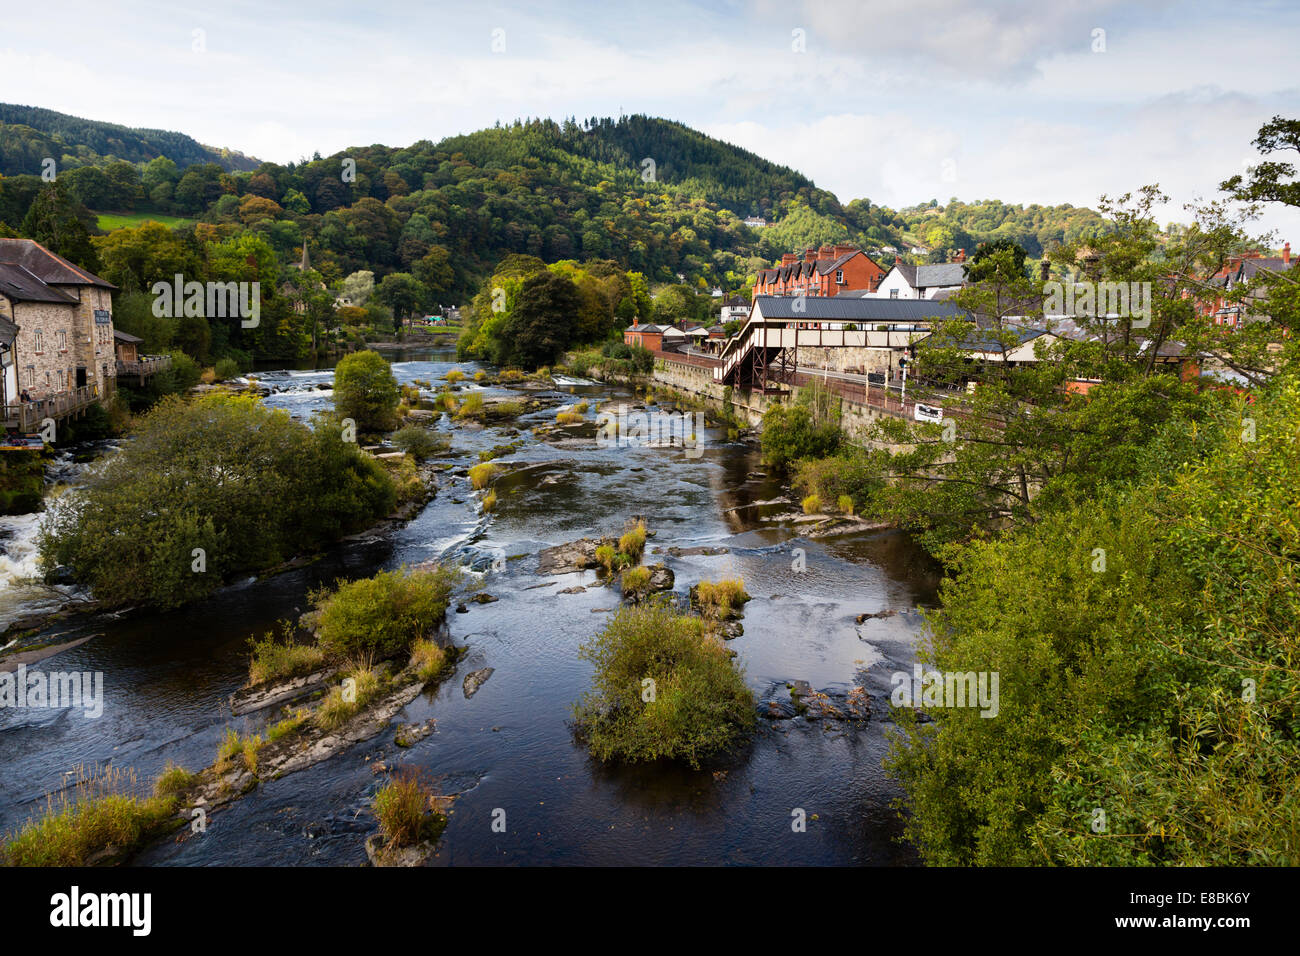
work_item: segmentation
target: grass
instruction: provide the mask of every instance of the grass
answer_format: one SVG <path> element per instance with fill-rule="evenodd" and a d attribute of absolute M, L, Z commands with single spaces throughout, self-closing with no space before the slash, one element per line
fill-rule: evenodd
<path fill-rule="evenodd" d="M 819 514 L 822 508 L 822 502 L 821 497 L 817 494 L 810 494 L 802 500 L 802 508 L 804 513 L 808 515 Z"/>
<path fill-rule="evenodd" d="M 622 593 L 624 597 L 638 596 L 648 592 L 651 574 L 649 567 L 639 566 L 623 571 L 621 578 Z"/>
<path fill-rule="evenodd" d="M 258 752 L 265 742 L 260 734 L 242 735 L 232 728 L 228 728 L 219 746 L 215 770 L 221 775 L 233 769 L 237 758 L 241 758 L 245 768 L 251 773 L 257 775 Z"/>
<path fill-rule="evenodd" d="M 481 503 L 482 511 L 486 513 L 492 512 L 495 508 L 497 501 L 497 496 L 495 491 L 489 491 L 483 498 Z"/>
<path fill-rule="evenodd" d="M 493 418 L 515 418 L 522 414 L 525 410 L 524 403 L 516 401 L 502 401 L 495 404 L 488 410 Z"/>
<path fill-rule="evenodd" d="M 633 563 L 627 554 L 617 550 L 611 545 L 600 545 L 595 550 L 595 558 L 605 572 L 610 573 L 628 566 Z"/>
<path fill-rule="evenodd" d="M 498 376 L 498 382 L 513 383 L 523 381 L 527 376 L 523 371 L 518 369 L 505 369 L 500 372 Z"/>
<path fill-rule="evenodd" d="M 487 378 L 487 373 L 482 370 L 477 370 L 473 376 L 473 380 L 478 383 L 484 382 Z"/>
<path fill-rule="evenodd" d="M 442 410 L 450 414 L 454 414 L 457 410 L 459 404 L 454 394 L 449 390 L 443 390 L 432 401 L 435 410 Z"/>
<path fill-rule="evenodd" d="M 45 814 L 30 820 L 0 846 L 0 863 L 10 866 L 85 866 L 95 862 L 103 851 L 124 854 L 142 846 L 171 826 L 177 807 L 175 795 L 159 795 L 142 799 L 135 796 L 136 780 L 133 772 L 108 770 L 91 775 L 80 771 L 71 797 L 65 793 L 48 797 Z"/>
<path fill-rule="evenodd" d="M 410 666 L 414 668 L 419 679 L 426 682 L 443 673 L 449 663 L 448 655 L 444 649 L 432 640 L 423 639 L 413 644 L 410 662 Z"/>
<path fill-rule="evenodd" d="M 750 600 L 751 596 L 745 590 L 742 578 L 720 580 L 716 583 L 705 580 L 699 583 L 695 591 L 695 599 L 704 617 L 723 621 L 733 615 L 734 610 Z"/>
<path fill-rule="evenodd" d="M 583 401 L 576 404 L 573 409 L 574 412 L 580 415 L 585 415 L 589 409 L 589 404 L 587 401 Z"/>
<path fill-rule="evenodd" d="M 344 724 L 376 696 L 382 689 L 381 681 L 374 671 L 367 668 L 358 668 L 346 676 L 345 681 L 350 680 L 354 682 L 351 695 L 346 694 L 344 685 L 335 686 L 326 696 L 316 714 L 317 721 L 322 728 L 328 730 L 336 729 Z"/>
<path fill-rule="evenodd" d="M 325 653 L 316 646 L 279 641 L 269 632 L 262 641 L 252 641 L 253 649 L 249 667 L 249 685 L 303 675 L 318 669 L 325 664 Z M 282 626 L 286 639 L 291 628 L 286 622 Z"/>
<path fill-rule="evenodd" d="M 846 494 L 842 494 L 838 498 L 837 504 L 840 511 L 847 516 L 853 516 L 854 512 L 854 505 L 852 497 Z"/>
<path fill-rule="evenodd" d="M 102 230 L 109 231 L 120 228 L 135 228 L 149 221 L 158 222 L 172 229 L 193 224 L 196 220 L 190 218 L 153 213 L 135 212 L 102 212 L 97 214 L 98 227 Z"/>
<path fill-rule="evenodd" d="M 463 380 L 466 376 L 462 370 L 458 369 L 451 369 L 444 375 L 444 380 L 450 384 L 454 384 Z"/>
<path fill-rule="evenodd" d="M 154 782 L 154 797 L 172 797 L 184 792 L 194 785 L 198 775 L 174 764 L 169 761 L 164 770 Z"/>
<path fill-rule="evenodd" d="M 457 417 L 477 419 L 482 418 L 485 412 L 484 402 L 482 394 L 477 392 L 473 392 L 467 396 L 457 411 Z"/>
<path fill-rule="evenodd" d="M 413 772 L 406 772 L 395 776 L 376 792 L 373 809 L 383 835 L 389 847 L 408 847 L 425 840 L 436 838 L 445 825 L 445 817 L 433 810 L 434 791 Z"/>
<path fill-rule="evenodd" d="M 569 425 L 582 423 L 585 419 L 583 415 L 570 411 L 559 411 L 556 416 L 557 425 Z"/>
<path fill-rule="evenodd" d="M 274 742 L 284 738 L 298 731 L 309 719 L 310 713 L 304 709 L 298 709 L 269 727 L 267 733 L 267 742 Z"/>
<path fill-rule="evenodd" d="M 473 466 L 469 469 L 468 474 L 472 487 L 476 490 L 481 490 L 486 487 L 497 474 L 500 466 L 493 462 L 485 462 Z"/>
<path fill-rule="evenodd" d="M 622 535 L 619 541 L 619 551 L 627 555 L 634 564 L 639 562 L 644 551 L 647 535 L 644 522 L 639 522 L 636 526 Z"/>

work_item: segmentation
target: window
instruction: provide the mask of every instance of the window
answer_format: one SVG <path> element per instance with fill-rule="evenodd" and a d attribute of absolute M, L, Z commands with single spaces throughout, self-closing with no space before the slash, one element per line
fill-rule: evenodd
<path fill-rule="evenodd" d="M 895 299 L 899 298 L 899 291 L 896 287 L 890 290 L 890 298 Z"/>
<path fill-rule="evenodd" d="M 63 352 L 67 352 L 67 335 L 66 331 L 61 330 L 57 332 L 56 338 L 59 350 Z"/>
<path fill-rule="evenodd" d="M 840 284 L 841 285 L 845 283 L 843 270 L 836 270 L 835 279 L 836 284 Z"/>
<path fill-rule="evenodd" d="M 43 334 L 41 330 L 38 329 L 33 331 L 34 350 L 36 353 L 40 353 L 44 351 L 43 344 Z"/>

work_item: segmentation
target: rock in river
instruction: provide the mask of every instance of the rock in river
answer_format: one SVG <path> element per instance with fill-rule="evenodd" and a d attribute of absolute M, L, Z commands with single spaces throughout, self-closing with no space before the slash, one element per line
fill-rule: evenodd
<path fill-rule="evenodd" d="M 472 698 L 492 674 L 495 668 L 488 667 L 474 671 L 466 675 L 463 682 L 463 691 L 466 699 Z"/>

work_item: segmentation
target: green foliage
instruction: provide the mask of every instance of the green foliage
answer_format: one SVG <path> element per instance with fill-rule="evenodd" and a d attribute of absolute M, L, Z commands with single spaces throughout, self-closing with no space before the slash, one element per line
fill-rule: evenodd
<path fill-rule="evenodd" d="M 402 427 L 392 435 L 392 443 L 419 461 L 448 452 L 451 442 L 428 428 L 413 423 Z"/>
<path fill-rule="evenodd" d="M 815 416 L 815 410 L 805 403 L 772 405 L 763 416 L 761 441 L 764 461 L 774 469 L 784 470 L 803 458 L 822 458 L 835 452 L 841 441 L 838 413 L 819 421 Z"/>
<path fill-rule="evenodd" d="M 389 363 L 376 352 L 367 350 L 349 354 L 340 360 L 335 370 L 333 399 L 337 418 L 349 418 L 354 421 L 359 432 L 382 432 L 392 430 L 398 423 L 396 409 L 400 399 L 400 392 Z"/>
<path fill-rule="evenodd" d="M 251 640 L 252 650 L 249 671 L 249 683 L 254 684 L 307 674 L 324 666 L 325 654 L 316 646 L 296 643 L 292 639 L 291 629 L 285 625 L 280 639 L 270 632 L 261 640 Z"/>
<path fill-rule="evenodd" d="M 436 836 L 446 823 L 439 813 L 431 813 L 434 795 L 432 789 L 412 771 L 395 776 L 375 793 L 373 810 L 389 847 L 407 847 Z"/>
<path fill-rule="evenodd" d="M 340 582 L 334 591 L 324 590 L 313 593 L 319 646 L 329 656 L 336 659 L 371 656 L 383 659 L 407 652 L 414 642 L 424 637 L 442 621 L 451 595 L 459 581 L 459 572 L 450 566 L 429 570 L 393 570 L 350 582 Z"/>
<path fill-rule="evenodd" d="M 805 497 L 802 501 L 802 509 L 805 514 L 809 515 L 820 514 L 822 507 L 822 502 L 820 496 L 814 493 Z"/>
<path fill-rule="evenodd" d="M 619 540 L 618 550 L 629 557 L 633 563 L 640 561 L 647 538 L 647 530 L 643 521 L 638 521 L 636 525 L 623 534 Z"/>
<path fill-rule="evenodd" d="M 752 729 L 755 717 L 753 696 L 722 646 L 704 634 L 702 621 L 661 606 L 640 606 L 621 609 L 599 634 L 580 647 L 580 656 L 594 665 L 593 688 L 574 709 L 578 725 L 593 755 L 602 760 L 640 761 L 663 759 L 683 761 L 693 766 L 740 743 Z"/>
<path fill-rule="evenodd" d="M 487 486 L 500 470 L 499 466 L 493 462 L 484 462 L 473 466 L 467 471 L 472 487 L 476 490 L 481 490 Z"/>
<path fill-rule="evenodd" d="M 907 791 L 908 833 L 932 864 L 1295 865 L 1300 810 L 1293 770 L 1300 757 L 1300 678 L 1295 669 L 1300 612 L 1296 575 L 1300 536 L 1293 516 L 1300 512 L 1300 385 L 1286 377 L 1252 405 L 1221 408 L 1200 424 L 1172 421 L 1139 453 L 1134 478 L 1088 501 L 1060 508 L 1015 533 L 951 552 L 952 570 L 932 619 L 933 648 L 927 664 L 946 672 L 991 671 L 1001 675 L 998 717 L 984 720 L 975 709 L 943 708 L 931 723 L 916 723 L 903 711 L 889 766 Z M 1092 831 L 1095 808 L 1107 814 L 1104 832 Z"/>
<path fill-rule="evenodd" d="M 233 576 L 272 567 L 299 553 L 313 551 L 393 510 L 394 488 L 378 463 L 341 437 L 338 425 L 320 421 L 314 430 L 260 404 L 254 397 L 211 395 L 190 403 L 167 397 L 141 420 L 134 439 L 87 474 L 84 484 L 52 501 L 39 538 L 42 565 L 48 573 L 61 565 L 108 604 L 141 602 L 170 608 L 210 593 Z"/>
<path fill-rule="evenodd" d="M 217 381 L 223 382 L 232 380 L 240 376 L 240 367 L 238 362 L 232 358 L 222 358 L 215 363 L 214 370 L 214 374 Z"/>
<path fill-rule="evenodd" d="M 752 598 L 745 590 L 743 578 L 725 579 L 714 582 L 703 580 L 696 586 L 692 593 L 693 601 L 707 620 L 714 621 L 726 620 L 738 614 L 738 609 Z"/>

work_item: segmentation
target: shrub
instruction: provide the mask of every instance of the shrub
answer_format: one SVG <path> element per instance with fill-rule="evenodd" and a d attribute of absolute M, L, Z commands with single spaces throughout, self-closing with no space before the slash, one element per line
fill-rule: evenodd
<path fill-rule="evenodd" d="M 444 375 L 444 380 L 450 384 L 458 383 L 466 377 L 464 372 L 459 369 L 451 369 Z"/>
<path fill-rule="evenodd" d="M 764 460 L 773 468 L 784 469 L 797 460 L 805 458 L 822 458 L 834 453 L 840 445 L 841 437 L 838 421 L 815 422 L 812 412 L 803 405 L 778 405 L 773 406 L 764 414 L 761 441 Z"/>
<path fill-rule="evenodd" d="M 580 415 L 585 415 L 589 409 L 589 402 L 583 401 L 576 404 L 573 409 L 574 412 Z"/>
<path fill-rule="evenodd" d="M 493 462 L 486 462 L 472 466 L 467 473 L 472 486 L 476 490 L 481 490 L 486 487 L 497 474 L 500 466 Z"/>
<path fill-rule="evenodd" d="M 312 593 L 311 598 L 317 612 L 317 630 L 320 647 L 330 658 L 337 659 L 369 655 L 384 659 L 406 652 L 415 641 L 423 637 L 442 620 L 452 593 L 459 582 L 460 572 L 453 567 L 441 566 L 430 570 L 394 570 L 349 582 L 340 582 L 334 591 L 324 590 Z"/>
<path fill-rule="evenodd" d="M 585 420 L 583 415 L 568 411 L 557 412 L 556 419 L 558 425 L 569 425 L 582 423 Z"/>
<path fill-rule="evenodd" d="M 434 398 L 433 403 L 435 409 L 440 409 L 450 414 L 454 414 L 457 410 L 459 404 L 454 394 L 449 390 L 444 389 Z"/>
<path fill-rule="evenodd" d="M 417 460 L 423 460 L 448 451 L 451 443 L 431 430 L 419 425 L 411 424 L 400 428 L 392 437 L 393 444 Z"/>
<path fill-rule="evenodd" d="M 208 594 L 233 576 L 277 566 L 297 554 L 310 553 L 392 511 L 397 499 L 394 487 L 381 465 L 351 442 L 342 442 L 340 424 L 320 419 L 314 429 L 293 420 L 283 411 L 267 409 L 254 397 L 210 394 L 190 403 L 171 396 L 143 417 L 132 441 L 87 472 L 82 486 L 51 501 L 38 538 L 43 571 L 51 575 L 61 566 L 105 604 L 131 602 L 171 608 Z"/>
<path fill-rule="evenodd" d="M 290 627 L 284 625 L 285 640 L 278 640 L 269 632 L 262 641 L 252 640 L 252 654 L 249 669 L 249 683 L 255 685 L 266 681 L 282 679 L 309 673 L 322 667 L 326 658 L 322 650 L 316 646 L 293 643 L 288 640 Z"/>
<path fill-rule="evenodd" d="M 622 535 L 619 541 L 619 551 L 628 556 L 633 563 L 638 562 L 643 554 L 647 536 L 645 524 L 640 520 L 637 525 Z"/>
<path fill-rule="evenodd" d="M 228 381 L 240 377 L 240 368 L 238 362 L 232 358 L 223 358 L 216 363 L 213 370 L 215 377 L 218 381 Z"/>
<path fill-rule="evenodd" d="M 380 461 L 393 484 L 399 504 L 424 500 L 426 489 L 413 458 L 407 454 L 399 458 L 385 458 Z"/>
<path fill-rule="evenodd" d="M 473 380 L 477 383 L 483 383 L 487 378 L 487 373 L 482 370 L 477 370 L 473 376 Z"/>
<path fill-rule="evenodd" d="M 516 401 L 503 401 L 495 403 L 486 410 L 489 415 L 495 419 L 515 418 L 522 414 L 525 410 L 524 403 Z"/>
<path fill-rule="evenodd" d="M 579 655 L 594 664 L 593 687 L 574 708 L 578 727 L 593 755 L 602 760 L 636 761 L 662 759 L 683 760 L 695 768 L 704 759 L 739 743 L 754 726 L 754 698 L 722 645 L 704 635 L 702 620 L 663 606 L 644 605 L 621 609 L 603 630 L 580 648 Z M 643 693 L 646 678 L 654 682 L 650 701 Z"/>
<path fill-rule="evenodd" d="M 854 513 L 854 505 L 852 497 L 845 494 L 838 496 L 837 504 L 840 511 L 847 516 L 852 516 Z"/>
<path fill-rule="evenodd" d="M 594 553 L 597 561 L 606 572 L 612 572 L 614 569 L 617 555 L 614 547 L 609 545 L 601 545 L 596 548 Z"/>
<path fill-rule="evenodd" d="M 57 798 L 49 797 L 44 815 L 30 820 L 3 844 L 0 861 L 9 866 L 86 866 L 98 860 L 100 854 L 108 850 L 125 853 L 142 846 L 172 825 L 177 804 L 175 796 L 157 796 L 142 800 L 133 795 L 136 789 L 134 774 L 109 769 L 100 774 L 89 775 L 79 771 L 72 797 L 62 793 Z"/>
<path fill-rule="evenodd" d="M 343 357 L 335 369 L 333 397 L 337 418 L 352 418 L 360 432 L 383 432 L 395 428 L 398 423 L 396 410 L 400 397 L 400 390 L 388 362 L 376 352 L 367 350 L 352 353 Z"/>
<path fill-rule="evenodd" d="M 822 502 L 820 496 L 816 494 L 812 494 L 805 497 L 802 501 L 803 512 L 808 515 L 820 514 L 822 507 Z"/>
<path fill-rule="evenodd" d="M 820 459 L 808 459 L 798 462 L 791 479 L 792 485 L 804 493 L 818 495 L 825 501 L 839 501 L 846 496 L 854 503 L 855 513 L 858 507 L 869 513 L 874 496 L 885 486 L 884 476 L 886 465 L 877 454 L 854 448 L 848 448 L 835 455 Z"/>
<path fill-rule="evenodd" d="M 498 376 L 498 382 L 513 383 L 523 381 L 527 376 L 522 370 L 513 368 L 501 370 Z"/>
<path fill-rule="evenodd" d="M 415 669 L 420 680 L 427 682 L 442 673 L 447 667 L 450 662 L 446 651 L 434 641 L 427 639 L 419 639 L 412 646 L 409 666 Z"/>
<path fill-rule="evenodd" d="M 704 616 L 714 620 L 725 620 L 733 615 L 734 611 L 752 598 L 745 590 L 742 578 L 721 580 L 717 582 L 701 581 L 695 589 L 695 600 Z"/>

